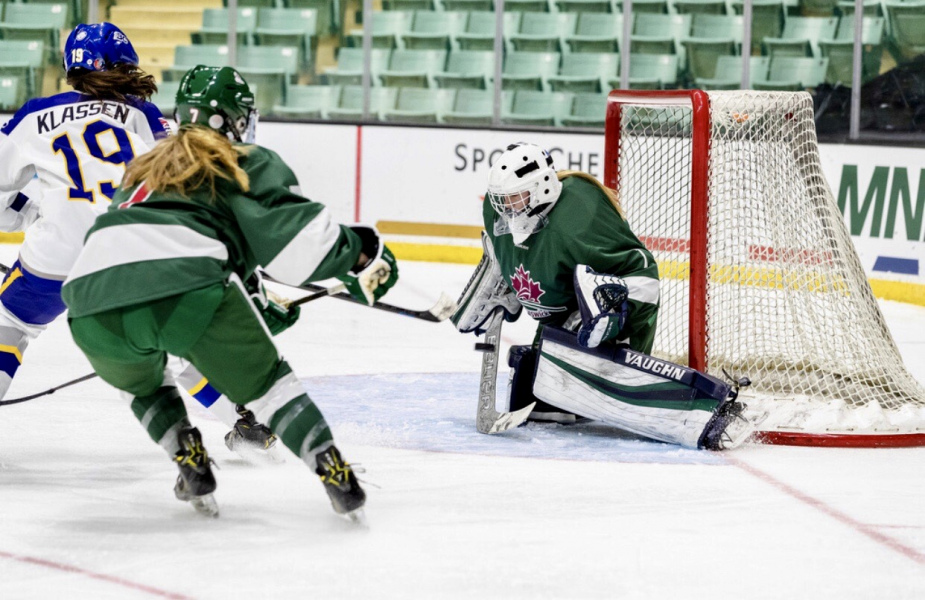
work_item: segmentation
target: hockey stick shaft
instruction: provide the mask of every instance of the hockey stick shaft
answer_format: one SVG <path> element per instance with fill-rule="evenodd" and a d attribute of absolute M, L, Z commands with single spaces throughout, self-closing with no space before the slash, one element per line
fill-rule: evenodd
<path fill-rule="evenodd" d="M 19 398 L 8 400 L 0 401 L 0 406 L 11 405 L 28 401 L 43 396 L 52 394 L 59 390 L 97 377 L 97 373 L 91 373 L 51 388 L 42 392 Z"/>
<path fill-rule="evenodd" d="M 455 301 L 444 293 L 440 297 L 434 306 L 425 310 L 416 310 L 381 302 L 376 302 L 371 306 L 340 290 L 346 287 L 337 286 L 326 288 L 315 284 L 307 283 L 300 286 L 294 286 L 280 282 L 266 273 L 262 273 L 263 277 L 271 281 L 299 289 L 315 292 L 309 296 L 298 300 L 293 303 L 303 304 L 327 296 L 371 308 L 430 322 L 441 322 L 450 317 L 456 308 Z"/>

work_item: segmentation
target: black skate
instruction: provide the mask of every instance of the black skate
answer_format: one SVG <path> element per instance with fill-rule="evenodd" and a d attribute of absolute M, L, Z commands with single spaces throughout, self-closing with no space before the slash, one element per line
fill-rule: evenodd
<path fill-rule="evenodd" d="M 180 472 L 174 489 L 177 500 L 188 501 L 198 512 L 211 517 L 217 517 L 219 513 L 213 494 L 217 486 L 211 467 L 212 462 L 202 443 L 202 439 L 199 430 L 193 427 L 181 429 L 178 433 L 178 438 L 180 449 L 175 456 Z"/>
<path fill-rule="evenodd" d="M 333 445 L 316 456 L 317 466 L 315 472 L 320 478 L 330 499 L 333 508 L 335 512 L 355 522 L 364 523 L 365 519 L 362 509 L 365 503 L 366 495 L 360 485 L 350 464 L 343 460 L 338 449 Z"/>
<path fill-rule="evenodd" d="M 271 431 L 269 427 L 258 422 L 253 412 L 241 405 L 236 405 L 236 411 L 241 417 L 235 424 L 232 430 L 225 435 L 225 444 L 230 450 L 241 453 L 245 453 L 249 451 L 268 451 L 274 446 L 278 437 Z"/>
<path fill-rule="evenodd" d="M 745 441 L 753 432 L 755 428 L 754 424 L 742 415 L 747 405 L 733 400 L 729 400 L 716 408 L 713 416 L 707 424 L 698 442 L 698 446 L 703 449 L 719 451 L 735 448 Z"/>

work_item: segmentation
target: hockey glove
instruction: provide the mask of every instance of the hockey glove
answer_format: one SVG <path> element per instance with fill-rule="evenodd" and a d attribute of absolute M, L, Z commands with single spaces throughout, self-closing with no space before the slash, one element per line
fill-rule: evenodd
<path fill-rule="evenodd" d="M 287 301 L 266 290 L 258 273 L 256 272 L 243 283 L 253 302 L 271 333 L 275 336 L 292 326 L 298 319 L 300 315 L 301 306 L 290 307 L 286 306 Z"/>
<path fill-rule="evenodd" d="M 495 259 L 492 243 L 484 231 L 482 233 L 483 256 L 457 302 L 458 308 L 451 317 L 451 321 L 460 333 L 474 333 L 479 336 L 485 333 L 484 325 L 499 306 L 503 311 L 505 321 L 515 322 L 522 312 L 522 306 L 514 293 L 507 284 Z"/>
<path fill-rule="evenodd" d="M 288 307 L 278 303 L 272 299 L 268 299 L 266 306 L 260 309 L 261 315 L 272 335 L 277 335 L 290 327 L 297 321 L 300 316 L 301 306 Z"/>
<path fill-rule="evenodd" d="M 360 238 L 362 242 L 362 251 L 369 259 L 365 264 L 337 278 L 344 283 L 351 296 L 371 306 L 384 295 L 390 288 L 394 286 L 398 278 L 398 268 L 396 260 L 391 251 L 381 241 L 376 229 L 368 226 L 352 226 L 351 228 Z"/>
<path fill-rule="evenodd" d="M 622 330 L 626 320 L 628 309 L 628 290 L 623 279 L 615 276 L 596 272 L 588 266 L 579 264 L 575 268 L 574 285 L 580 311 L 582 324 L 578 330 L 578 343 L 585 348 L 595 348 L 603 341 L 617 338 Z"/>

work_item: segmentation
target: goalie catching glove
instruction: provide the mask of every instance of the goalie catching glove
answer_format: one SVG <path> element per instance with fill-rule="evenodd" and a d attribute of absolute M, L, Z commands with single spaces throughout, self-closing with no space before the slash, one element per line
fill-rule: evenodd
<path fill-rule="evenodd" d="M 244 284 L 254 304 L 258 310 L 272 335 L 277 335 L 292 326 L 299 319 L 301 307 L 297 306 L 293 307 L 288 307 L 288 301 L 274 294 L 266 289 L 259 274 L 255 271 Z"/>
<path fill-rule="evenodd" d="M 396 282 L 398 278 L 398 268 L 396 260 L 391 251 L 381 241 L 377 230 L 373 227 L 358 225 L 349 228 L 360 237 L 362 244 L 361 248 L 362 252 L 368 259 L 362 266 L 357 266 L 345 275 L 337 277 L 346 285 L 347 290 L 352 297 L 371 306 L 384 295 Z"/>
<path fill-rule="evenodd" d="M 493 246 L 484 230 L 482 234 L 483 256 L 457 303 L 458 307 L 450 319 L 460 333 L 474 333 L 478 335 L 485 333 L 485 324 L 497 308 L 503 309 L 505 321 L 514 322 L 519 316 L 523 308 L 506 282 L 494 257 Z"/>
<path fill-rule="evenodd" d="M 582 323 L 577 332 L 579 345 L 586 348 L 594 348 L 604 341 L 617 338 L 624 326 L 628 310 L 628 290 L 622 278 L 597 272 L 586 265 L 578 264 L 575 269 L 574 282 Z"/>

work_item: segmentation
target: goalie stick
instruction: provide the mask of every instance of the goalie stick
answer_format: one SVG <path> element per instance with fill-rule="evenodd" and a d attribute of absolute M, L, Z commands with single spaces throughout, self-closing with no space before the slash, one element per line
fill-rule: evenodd
<path fill-rule="evenodd" d="M 475 349 L 483 352 L 476 423 L 477 430 L 481 433 L 488 434 L 500 433 L 516 427 L 525 421 L 535 406 L 535 402 L 515 412 L 498 412 L 495 408 L 498 359 L 500 348 L 500 333 L 503 323 L 503 310 L 499 308 L 493 312 L 487 323 L 483 342 L 477 343 Z"/>

